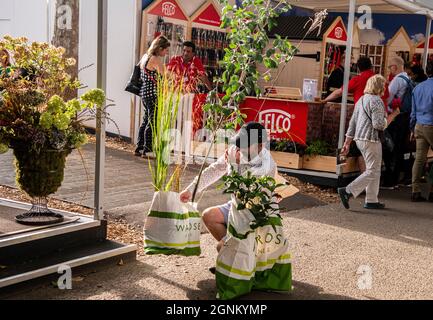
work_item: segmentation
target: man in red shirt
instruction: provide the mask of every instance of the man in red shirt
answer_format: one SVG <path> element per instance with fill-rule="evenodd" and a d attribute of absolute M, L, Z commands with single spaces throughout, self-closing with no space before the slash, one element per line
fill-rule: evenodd
<path fill-rule="evenodd" d="M 372 64 L 370 58 L 366 57 L 362 57 L 358 60 L 357 64 L 360 74 L 357 76 L 350 80 L 348 88 L 348 93 L 353 93 L 355 106 L 358 101 L 364 94 L 365 87 L 367 82 L 369 78 L 375 75 L 372 69 Z M 325 99 L 322 101 L 325 103 L 333 101 L 341 97 L 343 93 L 343 87 L 337 90 L 336 90 Z"/>
<path fill-rule="evenodd" d="M 194 43 L 188 41 L 183 44 L 183 56 L 176 56 L 172 58 L 167 66 L 167 69 L 174 74 L 179 82 L 183 79 L 183 90 L 188 93 L 197 92 L 197 87 L 200 82 L 202 83 L 210 90 L 213 88 L 208 78 L 205 70 L 203 65 L 201 61 L 195 54 L 196 48 Z"/>

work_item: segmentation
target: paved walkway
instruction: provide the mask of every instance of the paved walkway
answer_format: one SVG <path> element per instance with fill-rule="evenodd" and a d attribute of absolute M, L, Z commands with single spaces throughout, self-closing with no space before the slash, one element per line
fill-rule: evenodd
<path fill-rule="evenodd" d="M 146 202 L 151 200 L 153 195 L 153 191 L 150 174 L 148 169 L 147 160 L 135 157 L 129 153 L 122 151 L 106 148 L 105 193 L 105 210 L 111 210 L 117 208 Z M 76 150 L 68 157 L 66 166 L 64 182 L 54 197 L 86 206 L 90 207 L 94 207 L 94 183 L 95 161 L 95 145 L 89 143 L 81 150 L 81 154 Z M 15 171 L 13 163 L 13 153 L 11 152 L 0 156 L 0 184 L 10 186 L 16 187 L 15 180 Z M 186 183 L 190 181 L 196 174 L 198 168 L 194 166 L 185 171 L 182 181 Z"/>

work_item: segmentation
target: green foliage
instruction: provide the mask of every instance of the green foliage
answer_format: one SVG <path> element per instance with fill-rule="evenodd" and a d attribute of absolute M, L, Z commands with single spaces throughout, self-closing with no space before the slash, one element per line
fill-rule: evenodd
<path fill-rule="evenodd" d="M 230 5 L 228 0 L 219 0 L 223 7 L 222 28 L 229 28 L 228 37 L 230 44 L 225 50 L 225 57 L 220 63 L 224 70 L 222 76 L 216 80 L 216 89 L 209 94 L 207 103 L 203 109 L 211 114 L 207 120 L 207 127 L 214 131 L 223 126 L 227 129 L 233 129 L 244 122 L 244 117 L 239 110 L 239 106 L 247 96 L 261 96 L 261 91 L 257 83 L 261 78 L 268 82 L 272 79 L 269 70 L 261 75 L 257 69 L 257 63 L 263 63 L 267 69 L 275 69 L 282 63 L 291 60 L 297 49 L 291 45 L 289 41 L 278 36 L 271 49 L 267 49 L 269 38 L 267 34 L 268 29 L 277 25 L 277 18 L 280 14 L 289 10 L 290 6 L 286 0 L 280 0 L 276 6 L 272 0 L 244 0 L 241 7 Z M 221 86 L 226 96 L 218 98 L 218 90 Z"/>
<path fill-rule="evenodd" d="M 277 195 L 275 190 L 284 185 L 276 183 L 275 179 L 267 176 L 259 177 L 254 176 L 248 171 L 245 177 L 232 170 L 231 174 L 223 178 L 224 184 L 224 194 L 233 194 L 237 201 L 237 210 L 248 210 L 254 215 L 255 219 L 250 226 L 252 230 L 271 223 L 272 224 L 270 219 L 272 216 L 281 218 L 278 205 L 275 201 Z"/>
<path fill-rule="evenodd" d="M 170 191 L 175 175 L 174 173 L 170 179 L 168 173 L 171 163 L 170 158 L 173 147 L 174 135 L 171 129 L 175 127 L 183 84 L 179 85 L 166 75 L 158 78 L 157 95 L 157 104 L 154 115 L 153 121 L 151 121 L 152 139 L 152 146 L 155 159 L 149 161 L 149 167 L 152 175 L 153 185 L 156 191 Z"/>
<path fill-rule="evenodd" d="M 219 0 L 223 8 L 222 22 L 221 27 L 228 29 L 229 48 L 225 49 L 224 59 L 220 63 L 224 70 L 221 76 L 215 80 L 216 88 L 208 94 L 207 101 L 203 109 L 207 114 L 206 127 L 214 133 L 209 149 L 215 141 L 217 131 L 222 128 L 232 130 L 243 124 L 245 117 L 240 110 L 240 105 L 247 96 L 261 96 L 261 91 L 257 83 L 261 78 L 268 82 L 272 79 L 270 70 L 262 74 L 258 72 L 257 65 L 262 62 L 268 69 L 275 69 L 282 63 L 290 61 L 298 49 L 291 45 L 289 41 L 277 35 L 271 48 L 267 48 L 269 42 L 268 31 L 277 25 L 277 19 L 280 14 L 290 10 L 289 0 L 279 0 L 276 5 L 274 0 L 242 0 L 242 7 L 232 6 L 228 0 Z M 204 167 L 204 163 L 198 177 L 198 182 L 193 194 L 194 201 Z M 219 97 L 220 86 L 224 93 L 223 97 Z"/>
<path fill-rule="evenodd" d="M 65 49 L 52 46 L 46 43 L 30 42 L 25 38 L 13 38 L 6 35 L 0 42 L 0 51 L 5 50 L 11 53 L 14 58 L 14 63 L 9 72 L 0 72 L 0 153 L 6 152 L 9 147 L 14 150 L 16 169 L 17 182 L 21 189 L 33 197 L 45 197 L 57 191 L 62 184 L 66 158 L 73 148 L 78 148 L 88 141 L 83 122 L 95 118 L 91 115 L 99 112 L 105 115 L 105 93 L 100 89 L 91 90 L 79 98 L 65 101 L 64 96 L 65 92 L 77 90 L 81 85 L 79 81 L 71 77 L 67 70 L 75 64 L 75 60 L 65 57 Z"/>
<path fill-rule="evenodd" d="M 322 155 L 326 156 L 330 154 L 331 150 L 331 149 L 330 145 L 326 142 L 322 140 L 317 140 L 312 142 L 311 142 L 306 149 L 305 152 L 306 155 L 314 156 L 315 155 Z"/>
<path fill-rule="evenodd" d="M 305 153 L 305 146 L 297 143 L 289 139 L 283 139 L 278 141 L 276 140 L 272 140 L 270 144 L 270 149 L 273 151 L 281 152 L 296 153 L 302 155 Z"/>
<path fill-rule="evenodd" d="M 54 151 L 56 150 L 44 150 L 39 153 L 31 152 L 24 148 L 15 148 L 14 150 L 16 171 L 16 177 L 17 183 L 23 191 L 25 191 L 30 197 L 45 197 L 56 192 L 61 185 L 64 177 L 64 169 L 67 155 L 70 153 L 70 150 Z"/>
<path fill-rule="evenodd" d="M 105 94 L 101 89 L 93 89 L 84 94 L 78 99 L 64 101 L 63 96 L 65 91 L 78 89 L 81 85 L 79 81 L 68 74 L 67 70 L 75 64 L 75 60 L 64 56 L 65 50 L 48 44 L 35 42 L 31 43 L 25 38 L 13 38 L 6 35 L 0 42 L 0 50 L 8 50 L 14 56 L 14 63 L 9 73 L 0 73 L 0 151 L 4 151 L 5 147 L 19 148 L 25 146 L 30 151 L 38 153 L 46 149 L 52 149 L 57 150 L 78 148 L 87 142 L 83 121 L 93 118 L 90 114 L 95 114 L 97 108 L 105 113 L 104 107 L 106 99 Z"/>

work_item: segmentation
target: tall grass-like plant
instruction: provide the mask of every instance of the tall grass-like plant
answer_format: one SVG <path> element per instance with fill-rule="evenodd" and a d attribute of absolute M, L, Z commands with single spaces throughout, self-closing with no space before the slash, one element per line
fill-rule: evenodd
<path fill-rule="evenodd" d="M 176 177 L 178 177 L 177 170 L 170 176 L 169 173 L 171 163 L 170 158 L 173 147 L 173 142 L 175 137 L 173 128 L 175 128 L 180 103 L 182 88 L 182 84 L 178 84 L 166 74 L 158 78 L 157 97 L 157 102 L 153 120 L 151 124 L 152 136 L 152 146 L 155 159 L 149 159 L 149 166 L 155 191 L 161 191 L 166 192 L 170 190 Z"/>

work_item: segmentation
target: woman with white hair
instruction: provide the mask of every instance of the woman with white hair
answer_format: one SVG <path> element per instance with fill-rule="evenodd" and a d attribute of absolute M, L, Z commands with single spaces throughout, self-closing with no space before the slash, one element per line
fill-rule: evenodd
<path fill-rule="evenodd" d="M 341 152 L 342 155 L 347 156 L 352 141 L 355 141 L 357 146 L 366 162 L 366 171 L 347 187 L 338 189 L 338 193 L 345 208 L 350 209 L 349 202 L 351 197 L 357 198 L 365 189 L 366 195 L 364 208 L 369 209 L 384 209 L 385 205 L 379 202 L 378 198 L 381 172 L 382 158 L 382 145 L 378 134 L 387 127 L 388 121 L 392 121 L 398 112 L 391 114 L 387 121 L 385 114 L 385 107 L 381 97 L 384 93 L 386 80 L 382 75 L 375 75 L 368 80 L 363 96 L 357 103 L 349 125 L 344 146 Z"/>

